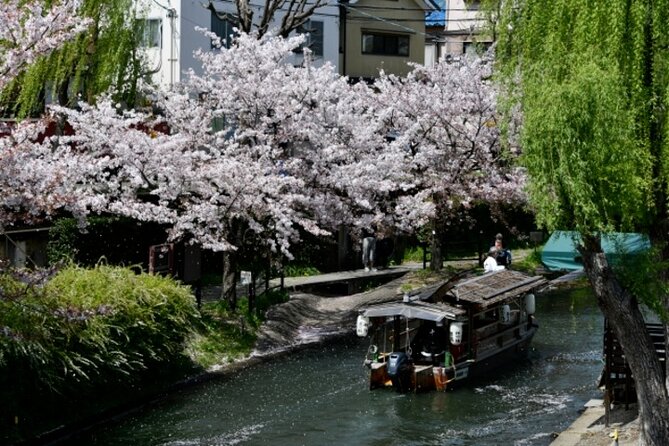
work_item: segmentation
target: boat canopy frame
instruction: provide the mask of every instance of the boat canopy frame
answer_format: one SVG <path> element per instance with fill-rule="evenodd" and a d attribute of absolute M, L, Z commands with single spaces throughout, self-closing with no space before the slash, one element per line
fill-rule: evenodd
<path fill-rule="evenodd" d="M 380 317 L 402 316 L 408 319 L 417 319 L 435 322 L 442 322 L 445 320 L 457 321 L 462 316 L 466 315 L 467 311 L 463 308 L 459 308 L 444 304 L 433 304 L 421 302 L 413 302 L 409 303 L 392 303 L 368 307 L 362 312 L 362 316 L 373 318 Z"/>

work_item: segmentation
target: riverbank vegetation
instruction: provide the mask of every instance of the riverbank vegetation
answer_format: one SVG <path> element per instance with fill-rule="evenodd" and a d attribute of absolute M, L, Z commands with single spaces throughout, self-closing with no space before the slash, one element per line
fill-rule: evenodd
<path fill-rule="evenodd" d="M 205 302 L 201 308 L 201 320 L 197 328 L 187 343 L 186 351 L 194 363 L 204 370 L 219 366 L 250 355 L 255 344 L 257 331 L 265 318 L 265 314 L 271 305 L 286 302 L 288 298 L 288 292 L 279 290 L 273 290 L 256 297 L 254 310 L 249 310 L 248 297 L 243 297 L 239 300 L 237 310 L 232 312 L 226 301 Z"/>
<path fill-rule="evenodd" d="M 70 420 L 76 420 L 77 406 L 96 405 L 86 398 L 103 393 L 108 397 L 104 404 L 118 403 L 118 396 L 113 395 L 120 387 L 126 395 L 128 389 L 142 384 L 150 375 L 153 380 L 163 372 L 156 373 L 166 363 L 183 363 L 183 345 L 200 318 L 189 289 L 163 277 L 138 273 L 132 269 L 100 265 L 89 270 L 72 265 L 64 268 L 35 271 L 5 269 L 0 272 L 0 386 L 7 397 L 0 410 L 4 441 L 13 441 L 32 436 L 48 426 L 45 419 L 57 421 L 62 414 L 74 415 Z"/>
<path fill-rule="evenodd" d="M 33 438 L 62 424 L 73 425 L 82 420 L 90 420 L 144 398 L 153 397 L 181 380 L 195 376 L 217 364 L 223 364 L 249 355 L 255 343 L 257 331 L 270 305 L 287 300 L 287 292 L 272 291 L 257 297 L 254 311 L 248 311 L 248 299 L 241 298 L 237 312 L 230 311 L 224 301 L 206 302 L 199 311 L 190 288 L 168 278 L 143 273 L 136 269 L 101 265 L 91 268 L 69 266 L 38 271 L 4 269 L 0 271 L 0 382 L 6 401 L 0 408 L 0 442 L 13 443 Z"/>

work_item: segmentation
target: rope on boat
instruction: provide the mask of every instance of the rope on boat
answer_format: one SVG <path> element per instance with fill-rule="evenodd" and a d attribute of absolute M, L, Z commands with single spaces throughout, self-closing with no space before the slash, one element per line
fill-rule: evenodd
<path fill-rule="evenodd" d="M 405 317 L 406 325 L 406 338 L 405 349 L 405 353 L 410 357 L 412 352 L 411 349 L 410 344 L 409 325 L 409 321 L 408 316 L 406 319 Z"/>
<path fill-rule="evenodd" d="M 387 352 L 387 324 L 388 323 L 384 324 L 384 338 L 383 351 L 384 353 Z"/>

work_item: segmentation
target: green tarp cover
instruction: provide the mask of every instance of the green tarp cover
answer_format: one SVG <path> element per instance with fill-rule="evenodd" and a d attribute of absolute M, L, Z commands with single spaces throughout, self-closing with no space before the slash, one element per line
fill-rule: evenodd
<path fill-rule="evenodd" d="M 546 268 L 552 271 L 573 271 L 583 268 L 581 256 L 576 249 L 574 240 L 580 240 L 580 234 L 572 231 L 555 231 L 550 237 L 544 247 L 542 253 L 542 262 Z M 609 233 L 602 235 L 602 247 L 607 256 L 608 260 L 613 263 L 617 261 L 622 255 L 632 255 L 649 249 L 650 245 L 648 237 L 642 234 L 634 233 Z"/>

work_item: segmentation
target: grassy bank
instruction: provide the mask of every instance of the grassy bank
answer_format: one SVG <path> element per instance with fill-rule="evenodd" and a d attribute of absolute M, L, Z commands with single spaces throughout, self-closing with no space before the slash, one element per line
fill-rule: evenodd
<path fill-rule="evenodd" d="M 175 383 L 202 373 L 214 365 L 227 363 L 249 354 L 255 342 L 257 330 L 269 305 L 288 299 L 286 293 L 272 292 L 258 298 L 253 312 L 248 310 L 248 300 L 240 299 L 237 311 L 232 313 L 223 302 L 209 302 L 198 310 L 191 289 L 171 279 L 142 273 L 132 269 L 101 265 L 88 269 L 72 265 L 64 268 L 33 272 L 14 270 L 0 270 L 0 401 L 0 444 L 22 443 L 63 425 L 73 426 L 103 417 L 143 400 L 153 398 Z"/>

